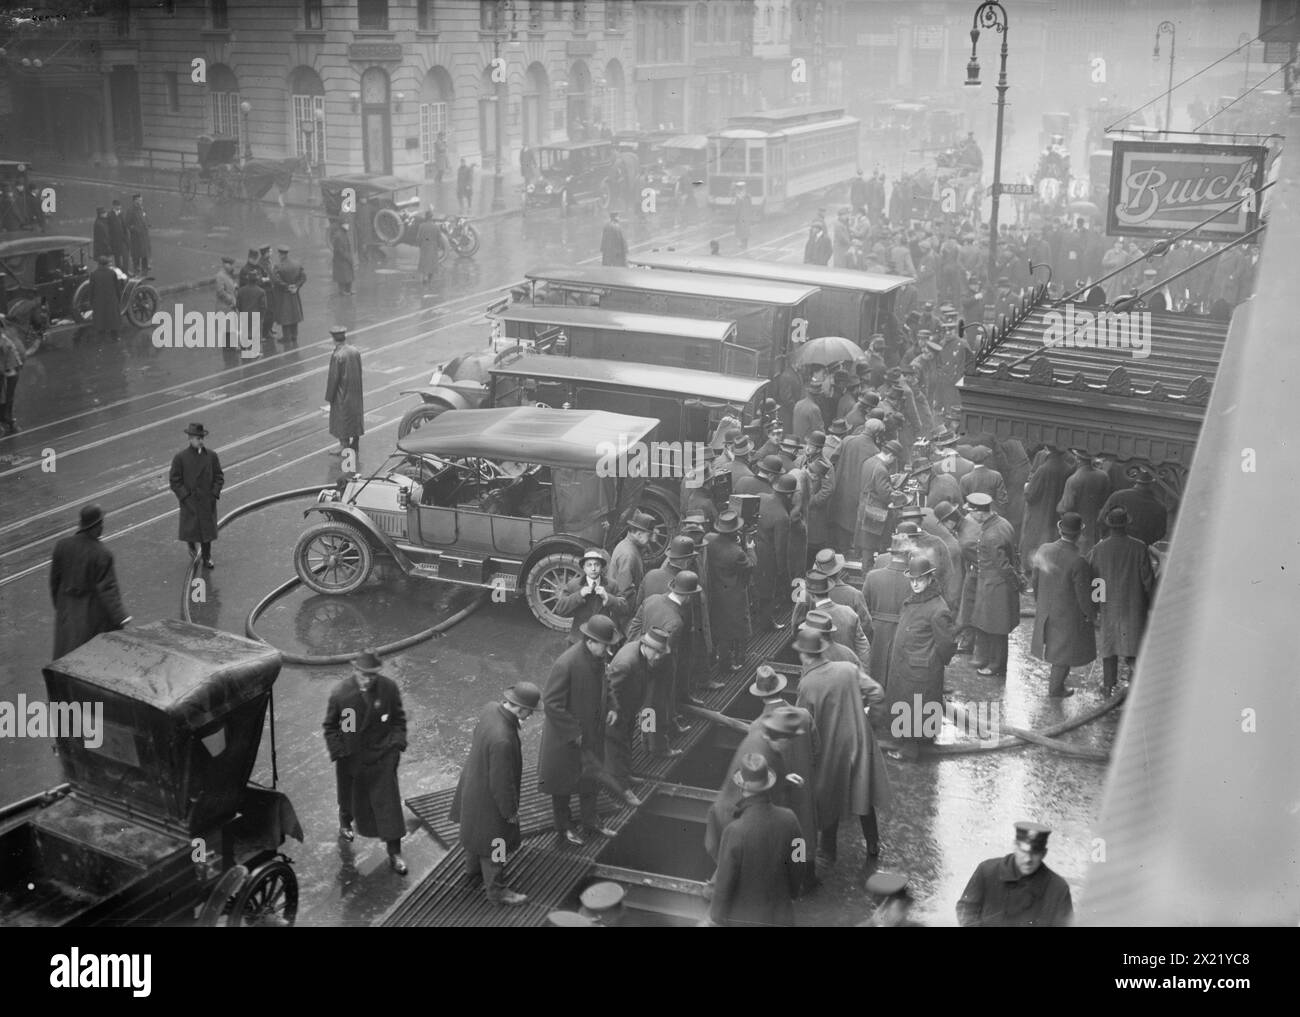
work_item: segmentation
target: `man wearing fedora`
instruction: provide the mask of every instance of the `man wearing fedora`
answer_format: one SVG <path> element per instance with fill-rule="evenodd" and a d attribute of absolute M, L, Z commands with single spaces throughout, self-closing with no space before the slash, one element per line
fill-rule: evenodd
<path fill-rule="evenodd" d="M 815 791 L 815 730 L 812 715 L 807 710 L 790 705 L 782 695 L 788 680 L 767 665 L 760 665 L 748 692 L 762 701 L 762 713 L 750 724 L 750 733 L 761 730 L 765 733 L 780 758 L 780 770 L 787 775 L 783 798 L 778 803 L 790 808 L 798 818 L 806 843 L 806 860 L 803 866 L 803 887 L 808 892 L 818 885 L 816 874 L 817 830 Z M 799 776 L 798 781 L 788 779 L 791 774 Z"/>
<path fill-rule="evenodd" d="M 1056 509 L 1061 513 L 1075 511 L 1083 518 L 1083 530 L 1078 545 L 1081 553 L 1087 554 L 1097 541 L 1098 516 L 1111 492 L 1111 482 L 1108 474 L 1103 470 L 1097 468 L 1093 457 L 1086 449 L 1072 447 L 1071 452 L 1079 465 L 1066 481 Z"/>
<path fill-rule="evenodd" d="M 701 593 L 698 575 L 691 570 L 681 570 L 673 576 L 667 593 L 651 595 L 643 599 L 627 633 L 628 640 L 638 639 L 643 632 L 658 627 L 669 636 L 669 664 L 653 673 L 649 704 L 654 710 L 654 725 L 650 740 L 652 756 L 667 758 L 680 755 L 682 750 L 669 748 L 668 733 L 676 730 L 675 690 L 678 670 L 682 665 L 679 657 L 690 634 L 688 624 L 692 614 L 690 602 Z"/>
<path fill-rule="evenodd" d="M 960 604 L 962 578 L 959 560 L 954 562 L 951 546 L 949 542 L 923 529 L 921 523 L 924 518 L 924 509 L 917 506 L 907 506 L 899 511 L 900 521 L 895 535 L 900 533 L 904 536 L 912 551 L 926 555 L 936 567 L 938 587 L 951 607 L 957 608 Z M 959 545 L 956 549 L 960 559 Z"/>
<path fill-rule="evenodd" d="M 956 651 L 951 610 L 937 588 L 935 566 L 924 555 L 912 555 L 906 573 L 911 592 L 902 605 L 890 656 L 887 697 L 890 701 L 891 733 L 900 744 L 899 757 L 914 761 L 918 756 L 921 742 L 933 740 L 922 726 L 929 705 L 936 704 L 941 710 L 945 668 Z"/>
<path fill-rule="evenodd" d="M 1113 508 L 1123 507 L 1129 515 L 1128 534 L 1149 546 L 1166 538 L 1168 527 L 1168 512 L 1154 493 L 1155 474 L 1146 466 L 1138 464 L 1127 469 L 1126 474 L 1133 483 L 1133 487 L 1114 491 L 1108 498 L 1099 513 L 1100 532 L 1103 537 L 1109 535 L 1109 529 L 1103 521 Z"/>
<path fill-rule="evenodd" d="M 323 728 L 329 756 L 336 766 L 340 839 L 350 842 L 356 833 L 385 840 L 390 867 L 401 876 L 408 872 L 400 851 L 405 828 L 397 771 L 401 753 L 407 749 L 407 723 L 400 692 L 375 649 L 366 649 L 354 659 L 352 673 L 340 681 L 330 693 Z"/>
<path fill-rule="evenodd" d="M 635 509 L 628 521 L 626 533 L 611 553 L 607 573 L 613 587 L 623 592 L 627 601 L 626 611 L 629 616 L 636 611 L 638 593 L 645 575 L 644 560 L 643 556 L 655 529 L 654 518 L 648 514 Z"/>
<path fill-rule="evenodd" d="M 796 705 L 810 712 L 819 741 L 815 770 L 814 794 L 823 852 L 833 865 L 836 858 L 839 822 L 846 816 L 858 816 L 870 859 L 879 854 L 879 839 L 876 809 L 889 801 L 889 786 L 880 751 L 865 720 L 860 664 L 828 659 L 827 654 L 831 641 L 825 634 L 803 626 L 792 645 L 798 655 L 802 669 Z"/>
<path fill-rule="evenodd" d="M 541 692 L 533 683 L 521 682 L 506 690 L 501 702 L 488 703 L 481 712 L 474 732 L 468 758 L 460 776 L 449 818 L 460 825 L 459 841 L 467 856 L 477 860 L 487 899 L 494 903 L 516 906 L 527 903 L 528 897 L 507 887 L 502 877 L 507 852 L 516 850 L 522 843 L 518 812 L 521 788 L 523 757 L 519 733 L 520 726 L 540 707 Z"/>
<path fill-rule="evenodd" d="M 759 495 L 771 493 L 773 481 L 784 472 L 784 465 L 779 455 L 774 453 L 761 456 L 752 468 L 752 474 L 735 482 L 732 489 L 732 494 L 752 494 Z"/>
<path fill-rule="evenodd" d="M 598 778 L 604 767 L 605 723 L 605 674 L 608 657 L 621 637 L 613 620 L 604 614 L 593 614 L 579 627 L 580 641 L 572 644 L 555 660 L 543 694 L 544 720 L 537 766 L 539 792 L 550 795 L 556 832 L 562 841 L 581 846 L 588 835 L 615 836 L 615 832 L 601 826 L 597 812 Z M 574 827 L 569 798 L 576 792 L 579 798 L 581 832 Z"/>
<path fill-rule="evenodd" d="M 204 445 L 208 433 L 201 423 L 190 423 L 187 428 L 188 446 L 173 457 L 169 477 L 170 489 L 178 500 L 179 510 L 178 539 L 186 542 L 191 556 L 200 555 L 203 568 L 214 569 L 210 545 L 218 538 L 217 519 L 217 503 L 225 481 L 218 455 Z"/>
<path fill-rule="evenodd" d="M 868 639 L 857 614 L 852 608 L 834 601 L 831 596 L 833 581 L 829 576 L 815 568 L 805 573 L 805 596 L 801 604 L 796 605 L 792 614 L 792 624 L 798 626 L 810 609 L 824 612 L 832 618 L 833 624 L 831 639 L 852 651 L 860 666 L 867 669 L 870 652 Z"/>
<path fill-rule="evenodd" d="M 964 927 L 1064 927 L 1071 924 L 1073 916 L 1071 891 L 1067 882 L 1044 864 L 1051 829 L 1039 823 L 1022 821 L 1015 823 L 1014 852 L 979 863 L 958 902 L 956 908 L 959 924 Z"/>
<path fill-rule="evenodd" d="M 306 280 L 305 272 L 301 265 L 290 259 L 290 249 L 283 245 L 278 247 L 279 261 L 271 271 L 271 299 L 273 304 L 275 320 L 281 324 L 282 340 L 286 345 L 297 345 L 298 327 L 304 316 L 300 291 Z"/>
<path fill-rule="evenodd" d="M 825 432 L 826 426 L 817 398 L 821 392 L 821 384 L 809 380 L 804 387 L 805 395 L 795 403 L 792 414 L 792 427 L 794 436 L 804 440 L 814 431 Z"/>
<path fill-rule="evenodd" d="M 771 792 L 778 779 L 762 755 L 752 754 L 744 757 L 731 779 L 742 794 L 733 811 L 734 816 L 721 833 L 710 913 L 704 924 L 716 926 L 763 927 L 795 925 L 793 900 L 799 891 L 802 875 L 796 857 L 803 840 L 801 827 L 793 811 L 773 804 Z"/>
<path fill-rule="evenodd" d="M 1009 634 L 1018 627 L 1020 618 L 1018 550 L 1011 524 L 998 514 L 990 495 L 976 492 L 967 496 L 967 510 L 980 529 L 972 551 L 972 566 L 967 576 L 963 593 L 960 623 L 973 629 L 975 637 L 975 658 L 972 663 L 979 675 L 1005 678 L 1007 671 Z"/>
<path fill-rule="evenodd" d="M 713 641 L 717 650 L 719 666 L 724 671 L 737 671 L 743 667 L 747 642 L 751 634 L 748 589 L 757 561 L 753 546 L 746 541 L 741 520 L 736 512 L 728 510 L 719 514 L 715 523 L 716 537 L 709 541 L 709 552 L 707 557 L 709 612 Z"/>
<path fill-rule="evenodd" d="M 325 397 L 329 407 L 329 433 L 340 441 L 339 448 L 330 454 L 341 455 L 345 449 L 359 450 L 359 437 L 365 434 L 364 419 L 364 395 L 361 353 L 347 342 L 347 330 L 341 326 L 329 330 L 335 346 L 330 358 Z"/>
<path fill-rule="evenodd" d="M 785 626 L 778 619 L 789 602 L 791 571 L 790 541 L 791 527 L 790 516 L 796 484 L 793 478 L 783 475 L 771 491 L 759 495 L 759 518 L 755 538 L 757 568 L 755 575 L 759 625 L 779 629 Z"/>
<path fill-rule="evenodd" d="M 835 604 L 850 607 L 857 616 L 863 631 L 869 635 L 872 624 L 871 615 L 862 592 L 844 580 L 847 563 L 845 557 L 829 547 L 824 547 L 816 552 L 810 568 L 828 577 L 831 583 L 829 593 L 830 598 Z"/>
<path fill-rule="evenodd" d="M 745 478 L 753 476 L 747 461 L 754 451 L 753 442 L 736 428 L 736 436 L 728 449 L 725 445 L 723 455 L 715 462 L 714 475 L 729 474 L 731 491 L 735 492 L 738 484 Z"/>
<path fill-rule="evenodd" d="M 876 554 L 888 548 L 894 525 L 892 472 L 902 460 L 903 448 L 897 441 L 888 441 L 876 456 L 871 457 L 864 463 L 862 472 L 854 544 L 865 567 L 870 568 Z"/>
<path fill-rule="evenodd" d="M 862 476 L 865 465 L 881 451 L 876 441 L 883 442 L 884 423 L 872 417 L 865 422 L 862 433 L 849 435 L 841 443 L 835 469 L 835 486 L 830 500 L 829 511 L 833 530 L 832 542 L 837 549 L 847 553 L 854 547 L 854 542 L 859 504 L 862 492 Z"/>
<path fill-rule="evenodd" d="M 1049 697 L 1064 698 L 1074 695 L 1065 687 L 1071 667 L 1086 665 L 1097 658 L 1094 624 L 1096 607 L 1092 599 L 1092 567 L 1078 551 L 1077 542 L 1082 529 L 1082 519 L 1076 512 L 1063 514 L 1058 524 L 1059 540 L 1041 545 L 1034 555 L 1032 566 L 1032 586 L 1035 598 L 1035 618 L 1031 649 L 1034 655 L 1051 664 Z"/>
<path fill-rule="evenodd" d="M 1111 534 L 1096 544 L 1086 556 L 1099 585 L 1101 596 L 1097 622 L 1099 629 L 1098 650 L 1103 662 L 1103 692 L 1112 693 L 1118 677 L 1118 657 L 1126 658 L 1131 672 L 1141 644 L 1155 589 L 1155 577 L 1146 543 L 1128 535 L 1129 514 L 1122 506 L 1111 510 L 1104 521 Z"/>
<path fill-rule="evenodd" d="M 959 484 L 963 496 L 976 492 L 988 494 L 1000 512 L 1008 504 L 1008 494 L 1006 484 L 1001 474 L 988 465 L 992 450 L 982 445 L 976 445 L 971 450 L 970 459 L 974 465 L 970 471 L 960 479 Z"/>
<path fill-rule="evenodd" d="M 131 619 L 125 612 L 115 573 L 113 554 L 99 541 L 103 530 L 103 513 L 97 505 L 86 505 L 80 511 L 80 525 L 75 533 L 58 541 L 52 553 L 49 582 L 55 613 L 55 634 L 53 659 L 58 659 L 101 633 L 123 628 Z"/>
<path fill-rule="evenodd" d="M 892 539 L 890 559 L 887 565 L 874 568 L 865 577 L 862 592 L 872 622 L 868 668 L 869 674 L 886 689 L 889 684 L 889 664 L 902 606 L 911 592 L 907 574 L 907 565 L 912 553 L 907 539 L 903 534 L 895 533 Z"/>
<path fill-rule="evenodd" d="M 1030 568 L 1033 556 L 1039 547 L 1056 539 L 1058 534 L 1057 527 L 1061 514 L 1057 507 L 1061 499 L 1070 473 L 1063 449 L 1047 444 L 1038 463 L 1032 470 L 1025 488 L 1025 512 L 1021 532 L 1020 549 L 1022 564 Z"/>
<path fill-rule="evenodd" d="M 605 771 L 619 795 L 630 805 L 637 808 L 642 802 L 630 789 L 634 731 L 640 731 L 645 742 L 653 750 L 654 742 L 653 731 L 647 729 L 648 718 L 643 709 L 651 695 L 657 677 L 670 667 L 670 635 L 665 630 L 655 627 L 643 631 L 638 639 L 630 640 L 617 651 L 606 670 L 607 693 L 606 698 Z"/>
<path fill-rule="evenodd" d="M 572 645 L 583 641 L 582 627 L 593 615 L 602 614 L 624 624 L 630 613 L 628 609 L 629 599 L 637 596 L 636 589 L 625 591 L 615 585 L 607 576 L 610 555 L 601 548 L 593 547 L 584 552 L 581 562 L 583 574 L 569 581 L 562 590 L 555 603 L 554 612 L 559 617 L 572 619 L 568 640 Z"/>

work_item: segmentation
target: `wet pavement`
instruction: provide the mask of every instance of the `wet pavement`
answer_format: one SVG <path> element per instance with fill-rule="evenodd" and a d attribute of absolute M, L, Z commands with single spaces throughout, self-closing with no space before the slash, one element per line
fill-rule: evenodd
<path fill-rule="evenodd" d="M 137 623 L 178 615 L 188 555 L 175 537 L 175 504 L 165 474 L 189 421 L 204 422 L 227 475 L 221 512 L 276 492 L 335 482 L 339 467 L 322 408 L 331 324 L 347 324 L 364 358 L 368 434 L 362 439 L 362 470 L 378 466 L 391 446 L 399 418 L 415 401 L 401 391 L 423 383 L 436 363 L 488 341 L 483 309 L 532 265 L 593 260 L 603 216 L 500 218 L 480 224 L 484 245 L 473 261 L 454 261 L 427 291 L 415 273 L 416 250 L 400 247 L 386 267 L 360 273 L 353 298 L 333 294 L 322 219 L 305 210 L 239 205 L 216 208 L 202 197 L 190 207 L 159 193 L 151 198 L 159 279 L 212 269 L 218 253 L 288 241 L 307 269 L 306 317 L 297 349 L 272 348 L 257 362 L 227 363 L 221 350 L 155 350 L 144 332 L 101 346 L 88 339 L 41 351 L 26 367 L 16 400 L 23 433 L 0 441 L 0 700 L 44 696 L 40 668 L 48 659 L 53 621 L 46 586 L 52 542 L 70 532 L 78 506 L 93 499 L 107 511 L 106 533 L 128 609 Z M 1078 888 L 1088 860 L 1105 767 L 1034 747 L 910 763 L 888 761 L 895 802 L 882 816 L 882 868 L 906 870 L 916 882 L 919 920 L 952 925 L 955 900 L 978 861 L 1011 851 L 1012 821 L 1033 817 L 1055 828 L 1048 864 Z M 359 840 L 343 854 L 335 838 L 334 783 L 320 731 L 328 691 L 344 672 L 338 667 L 286 667 L 277 685 L 275 705 L 278 781 L 302 819 L 307 842 L 286 844 L 302 885 L 300 922 L 312 925 L 371 924 L 443 855 L 425 830 L 414 828 L 404 847 L 412 871 L 405 881 L 387 870 L 381 843 Z M 540 627 L 522 602 L 484 607 L 444 635 L 395 656 L 390 664 L 406 702 L 410 740 L 400 773 L 404 797 L 454 785 L 480 708 L 516 680 L 543 682 L 564 638 Z M 262 636 L 286 651 L 340 653 L 426 628 L 465 605 L 468 594 L 434 583 L 387 575 L 349 597 L 319 597 L 299 588 L 272 606 L 258 624 Z M 216 543 L 206 602 L 193 605 L 194 620 L 241 634 L 252 605 L 293 574 L 291 550 L 304 525 L 305 500 L 272 506 L 232 524 Z M 1097 704 L 1100 673 L 1088 674 L 1077 696 L 1056 706 L 1046 700 L 1046 666 L 1023 662 L 1028 618 L 1013 639 L 1011 675 L 1004 689 L 970 673 L 965 656 L 950 669 L 950 697 L 960 702 L 997 698 L 1004 704 L 1003 721 L 1040 729 Z M 798 911 L 804 924 L 848 924 L 866 917 L 861 836 L 845 823 L 838 865 Z M 13 800 L 60 782 L 57 763 L 45 741 L 0 739 L 0 802 Z M 712 237 L 724 237 L 722 254 L 736 253 L 724 223 L 680 224 L 665 220 L 626 227 L 633 251 L 661 245 L 701 254 Z M 807 209 L 760 224 L 749 254 L 798 260 Z M 1088 745 L 1109 745 L 1117 712 L 1065 737 Z M 524 729 L 525 766 L 535 764 L 541 720 Z M 60 198 L 65 212 L 103 199 L 88 188 Z M 253 778 L 271 780 L 270 740 L 265 737 Z M 200 304 L 208 310 L 212 294 L 196 290 Z M 175 238 L 158 232 L 175 222 Z"/>

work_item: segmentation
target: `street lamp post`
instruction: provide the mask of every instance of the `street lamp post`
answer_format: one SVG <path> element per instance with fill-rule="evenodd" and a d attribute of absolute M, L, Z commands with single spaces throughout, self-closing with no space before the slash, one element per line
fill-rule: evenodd
<path fill-rule="evenodd" d="M 1166 115 L 1164 127 L 1166 132 L 1171 131 L 1172 101 L 1176 32 L 1176 26 L 1172 21 L 1166 20 L 1160 23 L 1157 28 L 1153 57 L 1159 59 L 1160 35 L 1165 34 L 1170 34 L 1169 61 L 1169 82 L 1166 97 Z"/>
<path fill-rule="evenodd" d="M 1007 82 L 1006 68 L 1007 64 L 1009 24 L 1006 10 L 995 0 L 986 0 L 976 9 L 970 34 L 972 42 L 972 54 L 968 64 L 966 85 L 978 87 L 980 83 L 976 49 L 980 34 L 980 26 L 993 29 L 1001 35 L 1000 70 L 997 86 L 997 112 L 989 242 L 986 287 L 991 286 L 996 278 L 996 254 L 998 238 L 1003 128 Z"/>
<path fill-rule="evenodd" d="M 505 119 L 507 114 L 508 99 L 506 79 L 506 75 L 501 73 L 496 83 L 496 115 L 495 119 L 496 147 L 494 175 L 494 188 L 491 206 L 493 212 L 505 209 L 504 184 L 504 162 L 506 131 Z M 513 5 L 509 0 L 498 0 L 493 35 L 494 68 L 500 67 L 501 45 L 506 33 L 505 20 L 508 13 L 512 13 Z"/>
<path fill-rule="evenodd" d="M 242 101 L 239 106 L 239 110 L 242 118 L 244 141 L 244 158 L 247 160 L 252 158 L 251 149 L 251 139 L 249 136 L 248 119 L 252 108 L 248 101 Z"/>

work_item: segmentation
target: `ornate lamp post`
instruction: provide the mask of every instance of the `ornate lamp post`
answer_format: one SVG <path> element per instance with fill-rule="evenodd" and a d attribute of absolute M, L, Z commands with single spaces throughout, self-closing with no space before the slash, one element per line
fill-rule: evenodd
<path fill-rule="evenodd" d="M 496 110 L 495 124 L 496 144 L 494 175 L 494 188 L 491 206 L 493 211 L 505 209 L 503 168 L 506 139 L 506 119 L 508 104 L 506 76 L 502 74 L 496 84 L 495 96 Z M 514 4 L 509 0 L 497 0 L 493 27 L 493 41 L 494 67 L 500 66 L 497 62 L 501 57 L 501 46 L 507 35 L 506 18 L 509 14 L 513 25 Z M 509 38 L 513 40 L 517 36 L 513 26 L 509 31 Z"/>
<path fill-rule="evenodd" d="M 997 86 L 997 114 L 988 255 L 986 287 L 992 285 L 997 276 L 996 267 L 996 253 L 999 225 L 999 208 L 1001 188 L 1001 168 L 1005 97 L 1008 86 L 1006 73 L 1009 26 L 1006 11 L 996 0 L 986 0 L 976 9 L 970 34 L 972 45 L 971 59 L 968 64 L 966 86 L 980 86 L 980 69 L 976 53 L 981 27 L 994 30 L 1002 36 L 1000 51 L 1000 70 Z"/>
<path fill-rule="evenodd" d="M 1169 81 L 1166 99 L 1166 114 L 1164 127 L 1165 131 L 1171 130 L 1172 100 L 1176 35 L 1176 26 L 1172 21 L 1164 20 L 1157 26 L 1153 58 L 1158 59 L 1160 54 L 1159 48 L 1161 34 L 1170 34 L 1169 61 Z"/>

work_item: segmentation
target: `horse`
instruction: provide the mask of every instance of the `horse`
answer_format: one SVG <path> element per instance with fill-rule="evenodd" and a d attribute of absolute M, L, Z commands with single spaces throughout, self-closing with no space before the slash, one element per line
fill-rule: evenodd
<path fill-rule="evenodd" d="M 302 155 L 289 158 L 275 160 L 269 159 L 249 159 L 242 166 L 242 179 L 245 196 L 250 200 L 257 201 L 265 197 L 273 185 L 278 189 L 277 198 L 281 208 L 285 206 L 284 195 L 292 183 L 295 172 L 308 173 L 308 162 Z"/>

